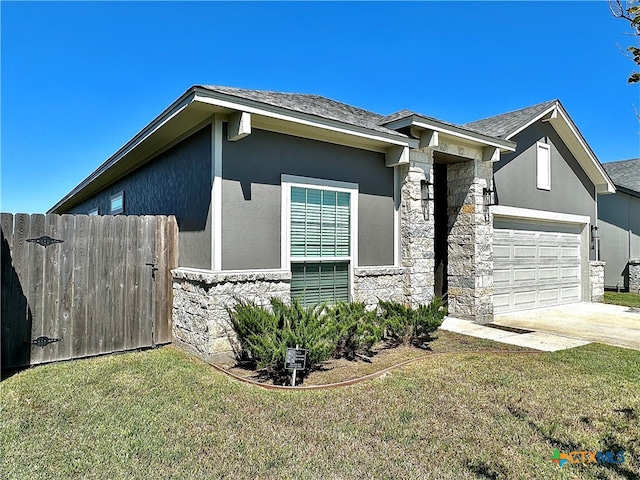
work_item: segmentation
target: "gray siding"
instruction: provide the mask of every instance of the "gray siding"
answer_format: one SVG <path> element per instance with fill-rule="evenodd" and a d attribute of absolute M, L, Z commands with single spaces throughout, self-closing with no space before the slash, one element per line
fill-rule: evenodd
<path fill-rule="evenodd" d="M 109 214 L 111 196 L 121 191 L 125 191 L 125 215 L 175 215 L 179 228 L 179 265 L 186 267 L 211 268 L 211 211 L 210 207 L 211 189 L 211 127 L 207 126 L 154 159 L 71 209 L 70 213 L 86 213 L 98 206 L 100 214 Z"/>
<path fill-rule="evenodd" d="M 281 216 L 281 174 L 286 174 L 357 183 L 359 187 L 359 266 L 393 265 L 394 230 L 393 169 L 386 167 L 383 154 L 372 152 L 281 134 L 254 129 L 250 135 L 236 142 L 229 142 L 223 131 L 222 236 L 222 269 L 231 270 L 266 268 L 280 268 Z"/>
<path fill-rule="evenodd" d="M 628 262 L 630 258 L 640 258 L 640 198 L 618 191 L 618 193 L 609 195 L 600 195 L 598 202 L 600 245 L 600 259 L 606 262 L 605 271 L 605 288 L 629 288 Z"/>
<path fill-rule="evenodd" d="M 494 186 L 498 204 L 508 206 L 588 216 L 592 224 L 596 224 L 596 202 L 594 185 L 551 125 L 541 121 L 532 125 L 511 139 L 517 142 L 517 152 L 502 156 L 501 160 L 494 164 Z M 551 147 L 551 191 L 536 189 L 536 141 L 547 142 Z M 595 259 L 595 251 L 590 248 L 590 258 Z"/>

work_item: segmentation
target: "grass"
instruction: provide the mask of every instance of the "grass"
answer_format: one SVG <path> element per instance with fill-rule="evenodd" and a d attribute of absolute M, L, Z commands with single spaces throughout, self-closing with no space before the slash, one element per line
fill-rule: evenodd
<path fill-rule="evenodd" d="M 272 391 L 236 382 L 181 351 L 170 348 L 43 366 L 21 372 L 0 383 L 0 477 L 9 479 L 66 478 L 267 478 L 433 478 L 437 479 L 494 478 L 542 478 L 569 479 L 636 478 L 640 467 L 640 353 L 593 343 L 576 349 L 536 355 L 465 353 L 435 357 L 406 366 L 379 379 L 340 389 L 298 392 Z M 567 453 L 572 450 L 624 450 L 626 462 L 620 465 L 553 465 L 549 459 L 554 448 Z"/>
<path fill-rule="evenodd" d="M 604 293 L 604 302 L 609 304 L 613 304 L 632 307 L 640 308 L 640 294 L 628 292 L 610 292 L 608 291 Z"/>

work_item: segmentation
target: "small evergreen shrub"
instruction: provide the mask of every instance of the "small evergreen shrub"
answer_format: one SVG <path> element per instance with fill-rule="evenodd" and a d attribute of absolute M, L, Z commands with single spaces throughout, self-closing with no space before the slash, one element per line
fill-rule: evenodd
<path fill-rule="evenodd" d="M 258 368 L 265 369 L 277 382 L 290 377 L 290 372 L 285 369 L 286 349 L 297 347 L 306 350 L 307 356 L 306 367 L 300 376 L 304 376 L 312 367 L 328 359 L 336 349 L 341 331 L 330 312 L 323 304 L 313 307 L 303 307 L 298 300 L 293 300 L 289 305 L 276 298 L 270 300 L 270 308 L 259 306 L 252 302 L 241 300 L 232 308 L 228 309 L 232 323 L 242 349 L 241 358 L 253 362 Z"/>
<path fill-rule="evenodd" d="M 401 343 L 419 345 L 429 339 L 431 333 L 438 329 L 446 315 L 446 309 L 441 299 L 436 298 L 428 305 L 421 305 L 416 309 L 394 302 L 379 301 L 380 316 L 385 330 L 385 337 L 397 343 Z"/>
<path fill-rule="evenodd" d="M 234 307 L 227 309 L 240 346 L 236 353 L 237 360 L 249 362 L 269 375 L 278 383 L 286 383 L 292 374 L 284 368 L 287 348 L 299 347 L 307 351 L 306 369 L 297 376 L 301 380 L 313 367 L 333 356 L 354 360 L 357 355 L 368 355 L 375 344 L 384 339 L 397 343 L 421 345 L 442 323 L 446 310 L 441 300 L 437 299 L 427 305 L 422 305 L 415 309 L 399 303 L 380 301 L 378 310 L 367 311 L 363 303 L 340 302 L 333 306 L 320 305 L 313 307 L 303 307 L 296 298 L 288 304 L 276 298 L 272 298 L 268 307 L 259 306 L 253 302 L 239 299 Z"/>
<path fill-rule="evenodd" d="M 383 338 L 384 328 L 379 319 L 376 311 L 367 311 L 364 303 L 352 302 L 338 302 L 335 306 L 331 307 L 329 311 L 340 330 L 340 334 L 336 349 L 333 355 L 335 358 L 344 357 L 353 361 L 357 354 L 361 354 L 366 355 L 370 353 L 371 347 Z"/>

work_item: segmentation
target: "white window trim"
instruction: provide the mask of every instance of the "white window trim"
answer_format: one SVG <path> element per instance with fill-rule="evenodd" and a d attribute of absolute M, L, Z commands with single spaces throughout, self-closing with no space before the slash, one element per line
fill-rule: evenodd
<path fill-rule="evenodd" d="M 353 282 L 354 268 L 357 268 L 358 248 L 358 203 L 359 185 L 354 183 L 282 174 L 281 179 L 281 270 L 291 270 L 291 263 L 303 262 L 336 261 L 349 260 L 349 292 L 350 298 L 354 298 Z M 302 258 L 298 257 L 292 258 L 290 250 L 291 236 L 291 214 L 290 210 L 291 202 L 291 187 L 312 188 L 346 193 L 350 193 L 350 237 L 351 245 L 349 257 L 308 257 Z"/>
<path fill-rule="evenodd" d="M 120 191 L 110 197 L 109 209 L 110 215 L 112 215 L 123 214 L 125 210 L 125 193 L 124 191 Z M 114 210 L 113 207 L 113 203 L 114 199 L 118 199 L 116 198 L 121 197 L 122 201 L 122 204 L 121 208 Z"/>
<path fill-rule="evenodd" d="M 538 141 L 536 144 L 536 185 L 538 189 L 542 190 L 551 191 L 551 153 L 550 144 Z M 544 179 L 540 179 L 540 174 L 539 161 L 540 163 L 539 153 L 540 149 L 547 150 L 547 166 L 548 178 Z"/>
<path fill-rule="evenodd" d="M 99 207 L 95 207 L 90 210 L 89 209 L 88 215 L 99 215 Z"/>

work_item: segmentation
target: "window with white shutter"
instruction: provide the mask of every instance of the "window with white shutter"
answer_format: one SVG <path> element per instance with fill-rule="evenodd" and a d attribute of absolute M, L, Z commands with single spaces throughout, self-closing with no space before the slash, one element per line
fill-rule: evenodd
<path fill-rule="evenodd" d="M 352 234 L 353 211 L 352 204 L 357 192 L 342 188 L 333 188 L 328 185 L 311 185 L 286 183 L 283 176 L 283 189 L 287 189 L 289 209 L 288 213 L 289 261 L 292 274 L 291 287 L 291 297 L 300 299 L 304 305 L 314 305 L 325 302 L 332 304 L 338 301 L 348 301 L 350 290 L 350 273 L 353 255 Z M 334 184 L 338 182 L 326 182 Z"/>

